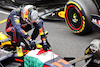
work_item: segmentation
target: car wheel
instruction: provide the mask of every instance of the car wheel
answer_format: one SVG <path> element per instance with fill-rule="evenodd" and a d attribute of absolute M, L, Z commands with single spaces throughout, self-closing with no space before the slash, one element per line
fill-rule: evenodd
<path fill-rule="evenodd" d="M 77 34 L 87 34 L 87 33 L 91 32 L 92 28 L 91 23 L 91 14 L 98 14 L 98 11 L 95 5 L 92 0 L 69 0 L 65 6 L 65 22 L 66 22 L 68 26 L 72 31 L 73 32 Z"/>

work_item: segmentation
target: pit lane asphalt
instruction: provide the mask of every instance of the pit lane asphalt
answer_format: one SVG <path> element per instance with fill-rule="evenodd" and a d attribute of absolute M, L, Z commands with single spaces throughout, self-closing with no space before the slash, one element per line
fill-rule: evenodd
<path fill-rule="evenodd" d="M 47 38 L 49 42 L 52 47 L 52 51 L 54 52 L 63 58 L 64 57 L 73 57 L 78 58 L 83 56 L 84 54 L 85 49 L 87 48 L 92 40 L 96 38 L 100 38 L 100 33 L 94 32 L 90 34 L 82 36 L 77 35 L 73 34 L 64 21 L 50 21 L 44 20 L 44 26 L 45 30 L 49 32 L 48 36 L 47 37 Z M 6 22 L 2 23 L 0 25 L 0 32 L 4 32 L 2 33 L 6 34 L 5 32 Z M 0 13 L 0 21 L 7 19 L 8 15 L 9 14 Z M 75 67 L 82 67 L 84 65 L 84 61 L 80 61 L 82 62 L 78 62 Z M 10 13 L 10 10 L 7 10 L 0 8 L 0 12 L 1 11 L 5 12 Z M 30 34 L 29 31 L 28 33 Z M 30 32 L 32 32 L 31 30 Z"/>

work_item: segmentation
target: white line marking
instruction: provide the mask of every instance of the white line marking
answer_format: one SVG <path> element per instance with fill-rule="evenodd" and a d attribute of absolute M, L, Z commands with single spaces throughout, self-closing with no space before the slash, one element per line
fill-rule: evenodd
<path fill-rule="evenodd" d="M 10 13 L 2 11 L 0 11 L 0 13 L 6 14 L 9 15 Z"/>

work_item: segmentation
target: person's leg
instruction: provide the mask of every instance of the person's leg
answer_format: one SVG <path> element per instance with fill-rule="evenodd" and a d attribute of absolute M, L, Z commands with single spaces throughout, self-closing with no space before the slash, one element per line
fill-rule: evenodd
<path fill-rule="evenodd" d="M 20 45 L 21 41 L 21 37 L 19 33 L 17 33 L 15 29 L 13 28 L 15 27 L 8 27 L 10 28 L 6 29 L 7 34 L 11 36 L 12 38 L 12 45 L 13 43 L 15 47 L 16 45 L 17 52 L 17 56 L 22 57 L 23 55 L 22 51 L 22 47 Z"/>
<path fill-rule="evenodd" d="M 43 23 L 44 22 L 40 22 L 37 24 L 33 24 L 35 28 L 31 36 L 33 40 L 34 39 L 35 40 L 39 34 L 39 30 L 40 28 L 43 29 L 43 33 L 44 32 Z"/>
<path fill-rule="evenodd" d="M 18 34 L 14 28 L 15 27 L 8 27 L 10 28 L 6 29 L 7 34 L 11 36 L 12 40 L 12 43 L 16 44 L 14 45 L 16 46 L 20 46 L 21 38 L 20 34 Z"/>
<path fill-rule="evenodd" d="M 36 26 L 35 29 L 34 29 L 32 34 L 31 37 L 34 41 L 37 37 L 39 33 L 39 30 Z"/>

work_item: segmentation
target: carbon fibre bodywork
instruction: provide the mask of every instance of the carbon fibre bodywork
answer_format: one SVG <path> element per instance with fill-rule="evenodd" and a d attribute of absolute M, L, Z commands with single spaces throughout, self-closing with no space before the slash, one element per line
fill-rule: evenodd
<path fill-rule="evenodd" d="M 52 20 L 50 19 L 55 20 L 65 20 L 63 19 L 58 16 L 58 12 L 61 10 L 63 10 L 65 5 L 67 1 L 66 0 L 60 1 L 62 0 L 0 0 L 0 6 L 7 9 L 12 9 L 10 10 L 17 8 L 21 5 L 27 4 L 31 4 L 35 6 L 39 9 L 39 14 L 40 12 L 39 16 L 43 19 L 45 19 Z"/>

